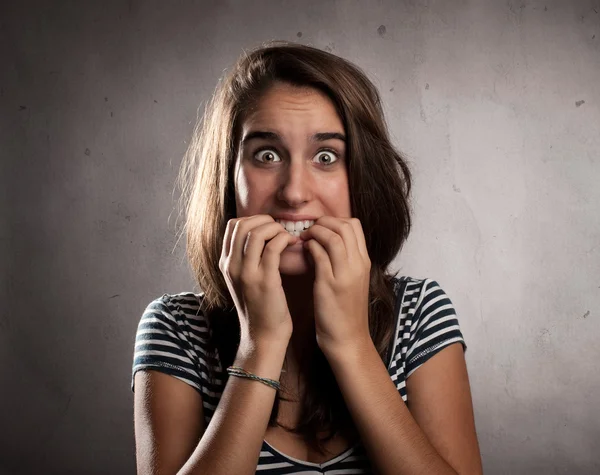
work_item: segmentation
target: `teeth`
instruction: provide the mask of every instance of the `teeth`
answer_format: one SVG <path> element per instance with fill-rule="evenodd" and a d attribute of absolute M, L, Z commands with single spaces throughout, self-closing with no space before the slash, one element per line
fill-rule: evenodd
<path fill-rule="evenodd" d="M 277 222 L 283 226 L 289 233 L 294 235 L 298 237 L 300 233 L 314 224 L 314 221 L 312 220 L 297 221 L 297 222 L 281 220 L 280 219 L 276 219 Z"/>

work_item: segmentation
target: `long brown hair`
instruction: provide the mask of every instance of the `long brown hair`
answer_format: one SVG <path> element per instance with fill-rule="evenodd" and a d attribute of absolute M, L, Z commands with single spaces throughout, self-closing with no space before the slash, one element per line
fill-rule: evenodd
<path fill-rule="evenodd" d="M 218 265 L 227 221 L 237 216 L 233 182 L 233 168 L 239 145 L 241 128 L 245 115 L 272 85 L 279 83 L 322 91 L 331 99 L 343 123 L 347 139 L 347 164 L 352 216 L 359 219 L 364 230 L 371 267 L 369 295 L 369 325 L 371 337 L 383 361 L 388 360 L 388 344 L 393 336 L 394 310 L 394 277 L 387 273 L 388 266 L 401 249 L 409 234 L 411 226 L 410 194 L 411 174 L 402 154 L 394 148 L 389 137 L 378 91 L 362 70 L 345 59 L 310 46 L 283 41 L 271 41 L 241 55 L 229 73 L 222 77 L 201 119 L 197 121 L 189 147 L 184 157 L 178 179 L 182 189 L 181 200 L 185 214 L 184 231 L 187 239 L 187 254 L 194 276 L 202 291 L 201 310 L 208 317 L 211 330 L 211 349 L 220 355 L 222 370 L 233 363 L 240 339 L 239 326 L 234 304 Z M 342 431 L 356 436 L 357 432 L 330 367 L 322 352 L 317 351 L 309 372 L 301 410 L 301 423 L 295 428 L 288 428 L 276 422 L 280 399 L 285 399 L 278 390 L 269 422 L 269 426 L 279 425 L 303 436 L 310 445 L 323 453 L 321 444 Z M 317 435 L 323 432 L 330 434 L 322 440 Z M 212 379 L 216 373 L 209 369 Z"/>

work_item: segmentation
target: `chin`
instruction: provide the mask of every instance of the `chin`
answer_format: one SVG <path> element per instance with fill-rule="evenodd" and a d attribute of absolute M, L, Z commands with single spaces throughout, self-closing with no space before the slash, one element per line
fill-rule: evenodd
<path fill-rule="evenodd" d="M 309 251 L 302 249 L 298 251 L 286 250 L 281 254 L 279 268 L 280 274 L 291 275 L 302 275 L 312 273 L 312 267 L 306 255 Z"/>

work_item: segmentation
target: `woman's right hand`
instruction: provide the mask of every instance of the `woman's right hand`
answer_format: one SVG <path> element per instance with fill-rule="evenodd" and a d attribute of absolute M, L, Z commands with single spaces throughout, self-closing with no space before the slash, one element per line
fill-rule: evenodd
<path fill-rule="evenodd" d="M 299 239 L 289 233 L 269 215 L 261 215 L 230 219 L 227 223 L 219 266 L 235 304 L 240 322 L 241 332 L 241 341 L 256 344 L 267 342 L 288 342 L 293 330 L 293 325 L 279 272 L 280 256 L 287 246 L 296 243 Z"/>

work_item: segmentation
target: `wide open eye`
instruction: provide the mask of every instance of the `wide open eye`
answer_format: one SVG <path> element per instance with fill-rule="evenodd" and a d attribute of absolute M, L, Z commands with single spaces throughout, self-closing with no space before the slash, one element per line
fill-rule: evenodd
<path fill-rule="evenodd" d="M 279 158 L 279 161 L 281 161 L 278 154 L 273 149 L 268 147 L 264 147 L 257 150 L 254 155 L 256 157 L 263 157 L 257 160 L 261 163 L 276 163 L 275 158 Z M 315 157 L 321 160 L 321 157 L 330 157 L 325 159 L 326 161 L 320 163 L 323 165 L 328 166 L 332 165 L 338 161 L 339 157 L 338 153 L 334 150 L 330 149 L 320 149 Z M 268 152 L 261 155 L 260 152 Z"/>
<path fill-rule="evenodd" d="M 277 153 L 276 153 L 270 148 L 262 148 L 264 149 L 260 149 L 255 152 L 255 157 L 259 155 L 260 152 L 268 152 L 262 155 L 265 158 L 262 160 L 259 159 L 259 162 L 264 163 L 273 163 L 274 161 L 274 157 L 278 157 Z"/>
<path fill-rule="evenodd" d="M 327 159 L 330 161 L 326 162 L 322 163 L 327 166 L 331 165 L 339 160 L 338 154 L 333 150 L 329 149 L 322 149 L 317 153 L 316 157 L 320 158 L 323 157 L 327 157 L 327 153 L 331 156 Z M 333 158 L 330 157 L 333 156 Z"/>

